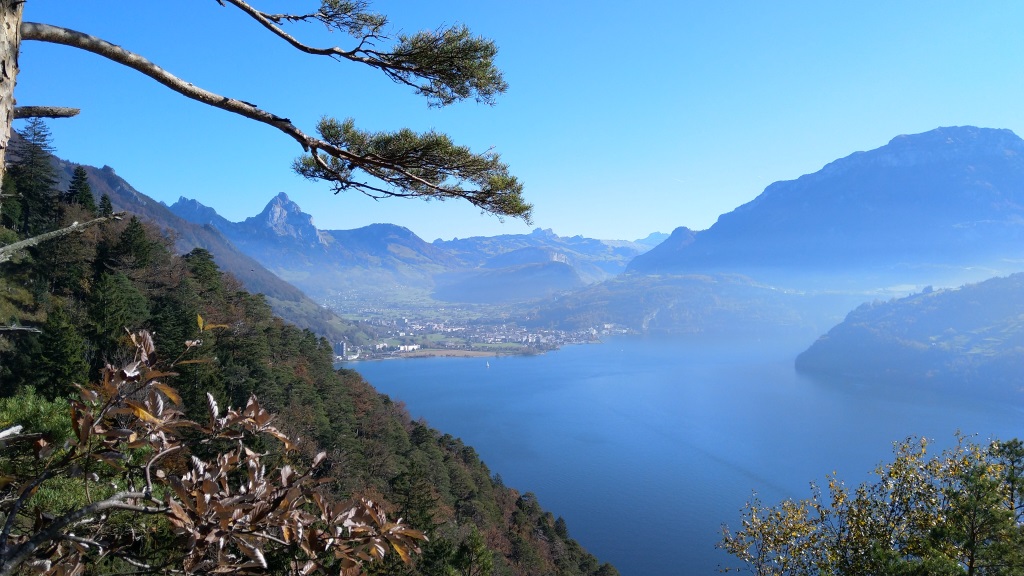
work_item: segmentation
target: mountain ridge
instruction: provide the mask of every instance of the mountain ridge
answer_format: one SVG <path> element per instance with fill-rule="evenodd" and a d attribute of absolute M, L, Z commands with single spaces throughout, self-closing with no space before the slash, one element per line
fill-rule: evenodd
<path fill-rule="evenodd" d="M 907 268 L 908 263 L 947 265 L 976 265 L 983 259 L 998 261 L 1011 253 L 1024 236 L 1024 141 L 1008 130 L 970 127 L 948 127 L 914 135 L 900 135 L 878 149 L 854 153 L 830 163 L 815 173 L 771 184 L 753 200 L 720 217 L 710 229 L 695 233 L 692 241 L 673 250 L 653 250 L 634 259 L 627 270 L 633 273 L 693 272 L 719 270 L 756 274 L 760 269 L 795 268 L 841 271 L 863 267 Z"/>
<path fill-rule="evenodd" d="M 373 300 L 409 293 L 446 302 L 456 301 L 497 304 L 518 302 L 526 298 L 540 298 L 614 276 L 624 270 L 630 258 L 651 248 L 645 244 L 625 241 L 611 242 L 580 237 L 561 237 L 549 229 L 536 229 L 529 234 L 442 240 L 427 243 L 409 229 L 392 224 L 377 223 L 350 230 L 322 230 L 283 192 L 272 199 L 260 214 L 235 224 L 219 216 L 213 209 L 183 197 L 168 209 L 184 218 L 213 225 L 243 251 L 258 259 L 276 274 L 325 301 L 338 294 L 347 294 L 346 301 Z"/>

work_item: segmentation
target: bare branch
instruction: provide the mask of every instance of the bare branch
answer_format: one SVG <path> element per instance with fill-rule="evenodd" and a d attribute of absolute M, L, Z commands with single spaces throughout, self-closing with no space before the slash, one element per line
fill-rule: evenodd
<path fill-rule="evenodd" d="M 96 37 L 68 29 L 41 23 L 23 22 L 21 28 L 22 40 L 33 40 L 54 43 L 79 48 L 99 55 L 136 70 L 150 77 L 171 89 L 187 97 L 243 116 L 275 127 L 296 139 L 302 146 L 307 147 L 309 138 L 292 125 L 289 120 L 262 110 L 252 104 L 216 94 L 198 87 L 173 75 L 139 55 Z"/>
<path fill-rule="evenodd" d="M 16 106 L 14 109 L 14 119 L 37 118 L 66 118 L 75 116 L 80 113 L 80 109 L 68 107 L 46 106 Z"/>
<path fill-rule="evenodd" d="M 0 332 L 16 332 L 20 331 L 36 333 L 40 333 L 43 331 L 38 328 L 34 327 L 23 326 L 17 325 L 11 325 L 7 326 L 0 326 Z"/>
<path fill-rule="evenodd" d="M 67 227 L 42 234 L 17 242 L 12 243 L 4 246 L 0 246 L 0 263 L 6 262 L 12 258 L 14 254 L 46 241 L 74 233 L 80 232 L 88 228 L 107 221 L 120 220 L 124 213 L 118 213 L 105 217 L 101 217 L 82 223 L 76 222 Z"/>
<path fill-rule="evenodd" d="M 135 492 L 121 492 L 101 501 L 96 502 L 73 511 L 53 521 L 44 529 L 35 534 L 32 538 L 15 547 L 7 557 L 3 558 L 3 563 L 0 567 L 0 576 L 9 576 L 28 556 L 32 554 L 43 544 L 58 538 L 60 531 L 83 518 L 93 516 L 106 510 L 122 510 L 150 514 L 157 514 L 166 512 L 164 507 L 147 506 L 126 503 L 125 500 L 139 500 L 148 498 L 146 494 Z"/>
<path fill-rule="evenodd" d="M 275 24 L 283 20 L 302 21 L 318 18 L 316 14 L 299 15 L 277 14 L 267 14 L 257 10 L 242 0 L 223 0 L 240 9 L 276 35 L 280 37 L 297 49 L 307 54 L 330 56 L 338 56 L 354 60 L 359 60 L 352 51 L 345 51 L 337 47 L 325 48 L 316 48 L 302 43 Z"/>
<path fill-rule="evenodd" d="M 47 469 L 20 491 L 19 495 L 7 511 L 7 518 L 0 533 L 0 576 L 6 576 L 5 568 L 6 569 L 11 548 L 10 543 L 10 534 L 15 525 L 21 508 L 38 486 L 53 476 L 53 469 Z M 15 547 L 14 549 L 15 553 L 19 549 Z M 14 562 L 14 567 L 18 564 Z"/>

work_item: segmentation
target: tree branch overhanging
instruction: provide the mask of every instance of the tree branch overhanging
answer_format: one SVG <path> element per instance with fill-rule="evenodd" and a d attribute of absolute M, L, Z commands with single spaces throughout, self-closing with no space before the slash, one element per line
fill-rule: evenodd
<path fill-rule="evenodd" d="M 274 127 L 296 140 L 308 155 L 295 162 L 295 169 L 305 177 L 332 181 L 336 192 L 353 189 L 373 197 L 463 198 L 484 211 L 500 217 L 508 216 L 520 218 L 529 223 L 532 207 L 522 199 L 522 186 L 494 153 L 474 154 L 464 147 L 457 147 L 444 137 L 433 132 L 421 135 L 405 130 L 395 133 L 369 133 L 356 131 L 349 121 L 342 123 L 326 118 L 317 126 L 322 138 L 313 137 L 300 130 L 288 119 L 263 110 L 251 103 L 219 95 L 186 82 L 139 55 L 96 37 L 68 29 L 41 23 L 23 22 L 21 27 L 22 39 L 60 44 L 85 50 L 132 68 L 184 96 L 206 104 Z M 382 182 L 384 187 L 353 179 L 354 171 L 360 171 Z M 245 4 L 237 0 L 222 0 L 236 5 Z M 337 126 L 347 127 L 343 133 L 338 131 Z M 432 154 L 422 154 L 427 148 Z M 476 187 L 463 187 L 468 183 Z"/>
<path fill-rule="evenodd" d="M 0 326 L 0 332 L 22 332 L 42 333 L 42 330 L 36 327 L 23 326 L 14 324 L 10 325 Z"/>
<path fill-rule="evenodd" d="M 6 245 L 0 247 L 0 263 L 8 261 L 17 253 L 40 243 L 73 233 L 80 232 L 88 228 L 102 223 L 108 221 L 121 219 L 124 213 L 118 213 L 105 217 L 101 217 L 81 223 L 76 222 L 69 226 Z"/>
<path fill-rule="evenodd" d="M 80 109 L 68 107 L 48 106 L 15 106 L 13 118 L 17 119 L 36 118 L 66 118 L 75 116 L 80 113 Z"/>
<path fill-rule="evenodd" d="M 378 69 L 394 81 L 415 88 L 417 93 L 428 98 L 431 106 L 445 106 L 470 97 L 481 103 L 493 104 L 495 97 L 508 88 L 494 62 L 498 49 L 493 42 L 484 38 L 472 36 L 466 26 L 453 26 L 443 29 L 419 32 L 410 36 L 400 34 L 394 46 L 388 50 L 375 50 L 376 43 L 391 39 L 381 31 L 389 24 L 386 16 L 368 11 L 367 1 L 322 0 L 321 8 L 313 14 L 273 14 L 262 12 L 243 0 L 216 0 L 222 5 L 229 3 L 245 13 L 295 48 L 305 53 L 353 61 Z M 357 46 L 349 50 L 333 47 L 314 47 L 300 41 L 279 25 L 284 22 L 303 22 L 318 21 L 330 30 L 343 32 L 357 39 Z"/>

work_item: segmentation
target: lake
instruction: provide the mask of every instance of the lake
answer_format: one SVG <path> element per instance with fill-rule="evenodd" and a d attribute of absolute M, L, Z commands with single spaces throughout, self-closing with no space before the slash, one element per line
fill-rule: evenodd
<path fill-rule="evenodd" d="M 874 466 L 890 459 L 892 442 L 913 435 L 928 436 L 944 447 L 953 443 L 955 431 L 1005 439 L 1021 435 L 1020 410 L 1009 405 L 935 393 L 925 388 L 879 389 L 843 382 L 820 383 L 795 374 L 792 358 L 810 344 L 810 338 L 691 338 L 618 337 L 600 344 L 573 346 L 540 356 L 485 358 L 435 358 L 349 363 L 380 391 L 406 403 L 411 414 L 473 446 L 493 472 L 501 475 L 506 485 L 536 494 L 543 508 L 565 518 L 571 535 L 602 561 L 612 562 L 624 576 L 715 574 L 720 566 L 736 564 L 716 547 L 722 523 L 738 526 L 740 509 L 755 490 L 765 503 L 809 495 L 809 483 L 835 471 L 850 485 L 867 479 Z"/>

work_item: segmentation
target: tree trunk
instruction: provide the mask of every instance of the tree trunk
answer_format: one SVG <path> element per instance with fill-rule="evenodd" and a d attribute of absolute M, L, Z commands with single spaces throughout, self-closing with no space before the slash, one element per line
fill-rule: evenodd
<path fill-rule="evenodd" d="M 21 26 L 24 0 L 0 0 L 0 184 L 6 171 L 6 154 L 11 133 L 15 102 L 14 92 L 18 71 L 18 59 L 21 37 Z"/>

